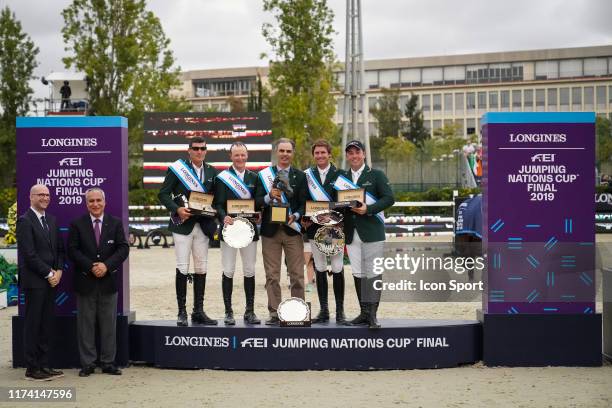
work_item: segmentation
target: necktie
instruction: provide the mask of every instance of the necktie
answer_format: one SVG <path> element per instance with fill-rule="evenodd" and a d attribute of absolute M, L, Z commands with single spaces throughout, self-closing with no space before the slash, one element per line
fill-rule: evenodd
<path fill-rule="evenodd" d="M 43 227 L 44 230 L 47 235 L 48 238 L 50 238 L 49 227 L 46 220 L 46 218 L 43 214 L 43 216 L 41 216 L 41 220 Z"/>
<path fill-rule="evenodd" d="M 99 219 L 95 219 L 94 222 L 94 230 L 96 242 L 96 245 L 99 246 L 101 232 L 100 227 L 100 221 Z"/>

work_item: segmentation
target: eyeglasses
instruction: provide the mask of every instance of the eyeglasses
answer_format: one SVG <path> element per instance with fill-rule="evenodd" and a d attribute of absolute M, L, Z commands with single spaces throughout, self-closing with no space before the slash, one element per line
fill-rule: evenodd
<path fill-rule="evenodd" d="M 35 196 L 47 198 L 50 197 L 50 194 L 44 193 L 38 193 L 33 195 L 35 195 Z"/>
<path fill-rule="evenodd" d="M 207 147 L 206 146 L 202 147 L 197 146 L 193 146 L 189 148 L 194 151 L 206 151 L 207 149 Z"/>

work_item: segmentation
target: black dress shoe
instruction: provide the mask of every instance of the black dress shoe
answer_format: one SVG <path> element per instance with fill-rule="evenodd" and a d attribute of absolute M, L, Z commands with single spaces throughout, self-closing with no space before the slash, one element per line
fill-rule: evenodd
<path fill-rule="evenodd" d="M 53 378 L 51 376 L 47 374 L 43 371 L 39 369 L 27 369 L 25 374 L 25 378 L 26 380 L 35 381 L 49 381 Z"/>
<path fill-rule="evenodd" d="M 95 366 L 93 365 L 85 367 L 83 367 L 79 372 L 79 377 L 87 377 L 95 373 Z"/>
<path fill-rule="evenodd" d="M 224 324 L 226 325 L 230 325 L 232 326 L 236 324 L 235 319 L 232 311 L 229 311 L 225 313 Z"/>
<path fill-rule="evenodd" d="M 267 320 L 265 321 L 265 325 L 274 326 L 280 326 L 280 319 L 276 316 L 272 316 Z"/>
<path fill-rule="evenodd" d="M 64 377 L 64 373 L 63 372 L 59 370 L 55 370 L 51 368 L 41 368 L 41 371 L 51 377 L 56 378 Z"/>
<path fill-rule="evenodd" d="M 244 315 L 244 319 L 245 323 L 252 325 L 260 324 L 262 322 L 261 321 L 252 310 L 247 310 Z"/>
<path fill-rule="evenodd" d="M 102 368 L 102 372 L 106 374 L 115 375 L 121 375 L 122 373 L 120 369 L 118 368 L 113 364 L 107 364 L 109 365 L 104 365 Z"/>

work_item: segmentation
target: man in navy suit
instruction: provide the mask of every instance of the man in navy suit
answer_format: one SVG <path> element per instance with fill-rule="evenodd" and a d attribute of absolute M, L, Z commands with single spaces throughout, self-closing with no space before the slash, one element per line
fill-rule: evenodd
<path fill-rule="evenodd" d="M 53 370 L 49 365 L 49 341 L 53 324 L 56 287 L 61 279 L 64 260 L 64 248 L 63 241 L 60 236 L 55 217 L 45 212 L 51 200 L 49 190 L 45 185 L 37 184 L 30 189 L 30 207 L 17 221 L 19 284 L 25 296 L 24 348 L 26 367 L 26 379 L 36 381 L 47 381 L 54 377 L 62 377 L 63 373 L 57 370 Z"/>
<path fill-rule="evenodd" d="M 115 366 L 116 340 L 117 291 L 118 270 L 129 255 L 129 247 L 121 220 L 104 212 L 105 206 L 105 192 L 98 188 L 92 188 L 86 191 L 85 196 L 88 213 L 74 220 L 70 225 L 68 243 L 68 256 L 74 264 L 74 287 L 77 294 L 77 323 L 79 354 L 82 366 L 78 376 L 86 377 L 95 372 L 95 362 L 98 356 L 95 343 L 96 319 L 99 328 L 100 350 L 99 360 L 102 366 L 102 373 L 121 375 L 121 370 Z"/>

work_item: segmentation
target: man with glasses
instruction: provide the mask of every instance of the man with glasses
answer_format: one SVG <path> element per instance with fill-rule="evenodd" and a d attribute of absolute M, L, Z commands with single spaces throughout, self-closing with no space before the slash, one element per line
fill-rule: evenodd
<path fill-rule="evenodd" d="M 277 309 L 281 301 L 280 277 L 282 252 L 284 251 L 290 282 L 290 288 L 291 296 L 304 299 L 304 267 L 303 244 L 299 220 L 304 211 L 306 196 L 306 178 L 304 172 L 291 166 L 296 144 L 291 140 L 286 138 L 281 138 L 276 142 L 277 165 L 260 170 L 255 194 L 256 208 L 263 208 L 261 231 L 262 241 L 262 252 L 266 277 L 266 288 L 268 299 L 268 307 L 270 318 L 266 321 L 266 325 L 279 325 L 280 321 L 278 317 Z M 271 222 L 272 206 L 288 206 L 288 221 L 283 224 Z M 274 181 L 285 180 L 288 185 L 283 186 L 287 191 L 283 192 Z"/>
<path fill-rule="evenodd" d="M 50 339 L 55 313 L 54 309 L 56 288 L 61 279 L 64 262 L 64 246 L 55 217 L 46 212 L 50 202 L 50 195 L 49 190 L 45 185 L 37 184 L 30 189 L 30 207 L 17 221 L 17 237 L 19 244 L 18 258 L 19 278 L 19 285 L 21 290 L 25 295 L 24 345 L 26 368 L 25 379 L 35 381 L 47 381 L 54 377 L 62 377 L 63 373 L 49 367 Z"/>
<path fill-rule="evenodd" d="M 187 326 L 186 298 L 187 286 L 187 281 L 193 281 L 193 291 L 194 301 L 191 319 L 193 324 L 216 325 L 217 321 L 208 317 L 203 308 L 206 278 L 209 241 L 213 238 L 217 223 L 213 219 L 193 215 L 188 208 L 180 206 L 173 199 L 181 195 L 188 197 L 191 191 L 214 193 L 214 182 L 217 172 L 215 168 L 204 162 L 207 147 L 204 139 L 200 137 L 195 137 L 189 140 L 188 153 L 189 161 L 178 160 L 170 165 L 157 198 L 171 213 L 173 217 L 169 224 L 169 229 L 173 235 L 176 263 L 175 283 L 178 309 L 177 326 Z M 190 256 L 193 256 L 195 274 L 189 275 Z"/>

